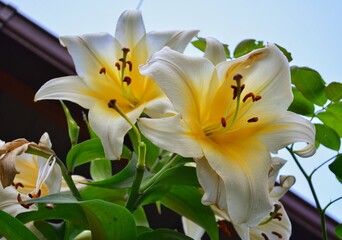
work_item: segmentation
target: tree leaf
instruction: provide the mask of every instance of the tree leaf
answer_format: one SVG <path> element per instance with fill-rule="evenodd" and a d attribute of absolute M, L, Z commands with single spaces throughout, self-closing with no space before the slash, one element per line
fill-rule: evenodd
<path fill-rule="evenodd" d="M 336 236 L 340 238 L 341 240 L 342 238 L 342 224 L 340 224 L 335 228 L 335 232 Z"/>
<path fill-rule="evenodd" d="M 171 209 L 181 215 L 191 220 L 195 223 L 204 228 L 212 240 L 218 239 L 218 229 L 216 221 L 214 214 L 209 206 L 204 206 L 201 202 L 202 195 L 198 188 L 190 186 L 174 186 L 170 191 L 165 194 L 163 198 L 160 199 L 160 202 L 165 206 Z"/>
<path fill-rule="evenodd" d="M 292 90 L 294 97 L 294 98 L 288 110 L 302 115 L 308 116 L 312 116 L 314 113 L 314 104 L 312 103 L 303 96 L 300 91 L 293 87 Z"/>
<path fill-rule="evenodd" d="M 149 240 L 153 239 L 164 240 L 171 240 L 169 239 L 176 240 L 191 240 L 191 238 L 183 234 L 173 230 L 168 229 L 164 229 L 160 228 L 162 229 L 157 229 L 153 231 L 146 231 L 141 234 L 137 237 L 137 240 Z"/>
<path fill-rule="evenodd" d="M 291 53 L 289 52 L 283 47 L 277 44 L 275 44 L 279 49 L 280 50 L 281 50 L 286 57 L 289 63 L 290 62 L 293 60 Z"/>
<path fill-rule="evenodd" d="M 334 161 L 330 164 L 329 163 L 329 168 L 335 175 L 340 182 L 342 182 L 342 154 L 339 154 Z"/>
<path fill-rule="evenodd" d="M 328 98 L 330 100 L 334 102 L 337 102 L 342 99 L 342 83 L 336 82 L 332 82 L 326 87 L 325 91 Z"/>
<path fill-rule="evenodd" d="M 335 130 L 339 136 L 340 137 L 342 137 L 342 127 L 341 120 L 336 118 L 334 114 L 330 112 L 326 111 L 327 112 L 321 112 L 317 114 L 317 116 L 324 124 L 325 125 Z"/>
<path fill-rule="evenodd" d="M 327 99 L 326 95 L 325 94 L 325 83 L 323 79 L 320 74 L 316 71 L 307 67 L 302 67 L 292 66 L 291 69 L 291 76 L 292 82 L 296 87 L 303 95 L 306 98 L 313 103 L 322 106 L 326 103 Z"/>
<path fill-rule="evenodd" d="M 35 240 L 39 240 L 39 238 L 34 234 L 21 222 L 9 214 L 5 212 L 0 210 L 0 235 L 1 235 L 7 239 L 12 240 L 22 239 Z"/>
<path fill-rule="evenodd" d="M 237 58 L 247 54 L 252 51 L 256 49 L 262 48 L 264 46 L 263 41 L 258 41 L 254 39 L 248 39 L 241 41 L 236 47 L 234 51 L 234 58 Z"/>
<path fill-rule="evenodd" d="M 321 124 L 315 124 L 316 132 L 316 141 L 329 148 L 338 151 L 340 148 L 340 138 L 338 134 L 337 134 L 335 130 L 325 125 Z"/>
<path fill-rule="evenodd" d="M 206 42 L 205 38 L 199 38 L 196 40 L 191 42 L 193 46 L 200 50 L 200 51 L 205 52 L 206 46 Z M 230 59 L 231 58 L 229 49 L 227 44 L 224 44 L 222 43 L 223 46 L 225 51 L 226 57 Z"/>

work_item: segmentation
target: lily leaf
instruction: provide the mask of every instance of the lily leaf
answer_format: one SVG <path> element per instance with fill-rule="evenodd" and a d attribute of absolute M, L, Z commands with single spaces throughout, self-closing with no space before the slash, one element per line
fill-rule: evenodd
<path fill-rule="evenodd" d="M 340 224 L 335 228 L 335 232 L 336 236 L 340 238 L 341 240 L 342 238 L 342 224 Z"/>
<path fill-rule="evenodd" d="M 308 100 L 302 95 L 300 91 L 293 87 L 292 90 L 294 97 L 294 98 L 288 110 L 302 115 L 308 116 L 312 116 L 314 113 L 314 104 Z"/>
<path fill-rule="evenodd" d="M 218 229 L 216 221 L 214 214 L 209 206 L 204 206 L 201 202 L 202 195 L 198 188 L 190 186 L 175 186 L 160 199 L 160 202 L 165 206 L 183 216 L 191 220 L 195 223 L 204 228 L 212 240 L 218 239 Z"/>
<path fill-rule="evenodd" d="M 7 239 L 22 239 L 35 240 L 39 240 L 39 238 L 34 234 L 21 222 L 7 213 L 3 211 L 0 210 L 0 235 L 1 235 Z"/>
<path fill-rule="evenodd" d="M 237 58 L 247 54 L 252 51 L 256 49 L 262 48 L 264 46 L 263 41 L 258 41 L 254 39 L 248 39 L 241 41 L 236 47 L 233 54 L 235 58 Z"/>
<path fill-rule="evenodd" d="M 292 66 L 291 69 L 291 76 L 292 82 L 296 87 L 303 95 L 306 98 L 313 103 L 322 106 L 326 103 L 327 99 L 326 95 L 325 94 L 325 83 L 323 79 L 319 73 L 311 68 L 305 67 Z"/>
<path fill-rule="evenodd" d="M 200 51 L 205 52 L 206 46 L 206 42 L 205 38 L 199 38 L 196 40 L 191 42 L 193 46 L 200 50 Z M 227 44 L 224 44 L 222 43 L 223 46 L 225 51 L 226 57 L 230 59 L 231 58 L 229 49 Z"/>
<path fill-rule="evenodd" d="M 334 102 L 337 102 L 342 99 L 342 83 L 336 82 L 331 82 L 327 87 L 325 91 L 328 98 L 330 100 Z"/>
<path fill-rule="evenodd" d="M 340 155 L 342 154 L 338 155 L 334 161 L 329 165 L 329 169 L 334 173 L 339 181 L 342 182 L 342 155 Z"/>
<path fill-rule="evenodd" d="M 169 239 L 176 240 L 191 240 L 191 238 L 179 232 L 173 230 L 167 229 L 157 229 L 153 231 L 146 231 L 141 234 L 137 237 L 137 240 L 149 240 L 153 239 L 164 240 L 171 240 Z"/>
<path fill-rule="evenodd" d="M 90 170 L 90 172 L 92 179 L 97 180 L 102 180 L 108 178 L 112 176 L 112 168 L 111 161 L 107 159 L 102 159 L 104 160 L 97 160 L 91 161 Z"/>
<path fill-rule="evenodd" d="M 315 124 L 316 132 L 316 141 L 329 148 L 338 151 L 340 148 L 340 138 L 338 134 L 337 134 L 335 130 L 325 125 L 321 124 Z"/>

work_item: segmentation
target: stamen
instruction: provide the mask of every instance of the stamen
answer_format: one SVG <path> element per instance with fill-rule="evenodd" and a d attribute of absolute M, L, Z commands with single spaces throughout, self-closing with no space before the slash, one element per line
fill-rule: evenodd
<path fill-rule="evenodd" d="M 127 53 L 131 50 L 128 48 L 122 48 L 122 49 L 124 56 L 128 54 Z"/>
<path fill-rule="evenodd" d="M 110 108 L 114 108 L 115 102 L 116 104 L 116 99 L 111 99 L 108 103 L 108 107 Z"/>
<path fill-rule="evenodd" d="M 257 101 L 261 99 L 262 97 L 259 95 L 258 95 L 254 97 L 253 100 L 253 101 Z"/>
<path fill-rule="evenodd" d="M 41 189 L 39 189 L 38 192 L 37 192 L 33 194 L 29 193 L 28 195 L 29 197 L 34 199 L 35 198 L 39 198 L 41 195 Z"/>
<path fill-rule="evenodd" d="M 280 221 L 282 220 L 282 214 L 281 213 L 277 213 L 274 217 L 274 219 L 276 219 Z"/>
<path fill-rule="evenodd" d="M 121 67 L 119 62 L 116 62 L 115 64 L 115 68 L 116 67 L 118 71 L 120 71 Z"/>
<path fill-rule="evenodd" d="M 19 204 L 23 207 L 27 209 L 29 209 L 30 206 L 34 204 L 32 203 L 22 203 L 22 199 L 20 194 L 17 195 L 17 200 Z"/>
<path fill-rule="evenodd" d="M 99 72 L 101 74 L 106 74 L 106 68 L 104 67 L 102 67 Z"/>
<path fill-rule="evenodd" d="M 128 86 L 129 85 L 131 84 L 131 78 L 127 76 L 125 76 L 123 82 L 126 82 Z"/>
<path fill-rule="evenodd" d="M 129 70 L 131 73 L 133 65 L 131 61 L 130 61 L 125 62 L 129 65 Z"/>
<path fill-rule="evenodd" d="M 262 236 L 265 240 L 269 240 L 268 236 L 264 233 L 261 233 Z"/>
<path fill-rule="evenodd" d="M 245 84 L 242 84 L 241 87 L 241 91 L 240 89 L 241 93 L 245 88 Z"/>
<path fill-rule="evenodd" d="M 246 94 L 244 98 L 243 97 L 243 102 L 246 102 L 248 98 L 250 98 L 251 96 L 253 102 L 255 97 L 254 95 L 251 91 L 250 93 Z"/>
<path fill-rule="evenodd" d="M 258 121 L 258 117 L 254 117 L 250 119 L 249 118 L 247 122 L 249 123 L 256 122 Z"/>
<path fill-rule="evenodd" d="M 235 100 L 237 96 L 237 86 L 231 85 L 231 87 L 233 90 L 233 100 Z"/>
<path fill-rule="evenodd" d="M 244 77 L 240 74 L 238 73 L 234 75 L 233 80 L 238 81 L 239 81 Z"/>
<path fill-rule="evenodd" d="M 223 116 L 221 119 L 221 125 L 224 127 L 226 127 L 226 120 Z"/>
<path fill-rule="evenodd" d="M 14 188 L 16 189 L 20 188 L 18 187 L 24 188 L 24 186 L 21 182 L 15 183 L 13 181 L 12 186 L 16 187 Z"/>
<path fill-rule="evenodd" d="M 271 233 L 276 236 L 280 239 L 282 238 L 282 235 L 280 233 L 273 231 Z"/>

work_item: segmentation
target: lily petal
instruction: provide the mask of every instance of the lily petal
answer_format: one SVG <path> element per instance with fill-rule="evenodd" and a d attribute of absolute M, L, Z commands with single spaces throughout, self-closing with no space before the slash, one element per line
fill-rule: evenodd
<path fill-rule="evenodd" d="M 204 235 L 205 231 L 204 229 L 192 221 L 187 218 L 183 217 L 181 218 L 182 222 L 183 228 L 185 235 L 189 236 L 190 237 L 195 240 L 201 240 L 203 235 Z"/>
<path fill-rule="evenodd" d="M 258 134 L 259 137 L 268 149 L 268 150 L 272 152 L 276 151 L 293 143 L 298 142 L 305 142 L 309 144 L 307 148 L 301 152 L 301 156 L 306 157 L 312 156 L 315 152 L 315 146 L 314 148 L 315 140 L 315 129 L 312 123 L 299 115 L 291 112 L 285 112 L 282 116 L 275 121 L 264 127 Z"/>
<path fill-rule="evenodd" d="M 124 137 L 131 127 L 129 123 L 117 112 L 101 102 L 97 102 L 95 105 L 90 108 L 89 113 L 89 122 L 92 128 L 100 138 L 107 158 L 112 159 L 119 159 L 122 151 Z M 131 111 L 126 113 L 126 115 L 134 125 L 144 108 L 144 105 L 140 105 L 142 106 L 137 107 Z"/>
<path fill-rule="evenodd" d="M 115 36 L 119 41 L 123 47 L 132 48 L 137 44 L 137 43 L 145 34 L 146 33 L 141 11 L 135 10 L 125 10 L 121 15 L 118 20 L 116 28 Z"/>
<path fill-rule="evenodd" d="M 85 108 L 89 109 L 97 99 L 90 94 L 82 94 L 89 91 L 85 83 L 81 79 L 80 77 L 76 76 L 68 76 L 64 77 L 53 79 L 45 83 L 38 91 L 35 96 L 34 101 L 45 100 L 43 99 L 62 100 L 66 100 L 74 102 Z"/>
<path fill-rule="evenodd" d="M 206 38 L 206 47 L 204 57 L 208 58 L 214 65 L 216 65 L 221 62 L 224 62 L 226 59 L 226 54 L 223 45 L 219 41 L 214 38 Z"/>
<path fill-rule="evenodd" d="M 203 154 L 200 144 L 196 141 L 196 136 L 191 136 L 189 131 L 185 128 L 180 120 L 180 115 L 175 115 L 175 116 L 157 119 L 152 119 L 142 118 L 138 119 L 138 124 L 139 128 L 144 135 L 155 144 L 164 149 L 173 152 L 177 153 L 185 157 L 189 157 L 202 158 Z"/>
<path fill-rule="evenodd" d="M 166 98 L 161 98 L 155 99 L 147 103 L 144 111 L 147 115 L 153 118 L 170 117 L 168 116 L 176 115 L 176 113 L 170 101 L 165 97 Z"/>

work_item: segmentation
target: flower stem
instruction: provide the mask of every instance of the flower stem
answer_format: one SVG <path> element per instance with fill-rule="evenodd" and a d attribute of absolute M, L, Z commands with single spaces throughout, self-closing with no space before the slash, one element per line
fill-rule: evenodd
<path fill-rule="evenodd" d="M 322 234 L 322 238 L 323 240 L 327 240 L 327 234 L 325 216 L 325 212 L 322 208 L 320 204 L 319 200 L 312 182 L 312 175 L 308 175 L 300 163 L 293 151 L 293 146 L 290 147 L 292 148 L 286 147 L 286 148 L 289 152 L 297 165 L 305 178 L 307 181 L 315 202 L 317 208 L 320 215 L 321 229 Z"/>

